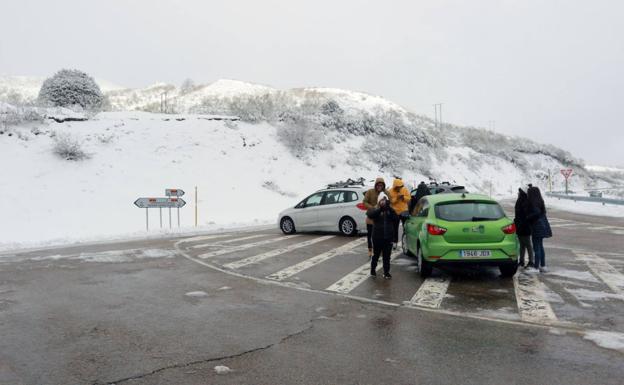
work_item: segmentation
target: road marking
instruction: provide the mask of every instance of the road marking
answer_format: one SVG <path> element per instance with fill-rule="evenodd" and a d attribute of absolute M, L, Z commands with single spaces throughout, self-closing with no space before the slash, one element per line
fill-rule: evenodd
<path fill-rule="evenodd" d="M 370 274 L 370 261 L 356 269 L 328 287 L 326 290 L 340 293 L 345 294 L 350 292 L 358 286 L 369 278 Z M 395 251 L 391 256 L 391 260 L 393 260 L 403 252 L 399 251 Z M 382 263 L 379 263 L 376 270 L 378 272 L 382 269 L 383 265 Z"/>
<path fill-rule="evenodd" d="M 273 250 L 260 254 L 253 256 L 229 263 L 223 266 L 230 269 L 237 269 L 248 265 L 257 263 L 270 258 L 289 252 L 294 250 L 312 245 L 335 237 L 334 235 L 329 235 L 316 238 L 306 241 Z"/>
<path fill-rule="evenodd" d="M 594 254 L 573 250 L 578 259 L 584 261 L 592 272 L 599 278 L 616 294 L 624 295 L 624 275 L 622 274 L 608 262 L 604 259 Z"/>
<path fill-rule="evenodd" d="M 557 318 L 546 298 L 545 289 L 545 285 L 538 279 L 536 275 L 517 272 L 513 278 L 514 288 L 518 309 L 522 320 L 528 322 L 543 324 L 551 324 L 557 322 Z"/>
<path fill-rule="evenodd" d="M 365 243 L 366 239 L 364 238 L 360 238 L 339 247 L 315 256 L 297 264 L 293 265 L 267 276 L 266 278 L 274 280 L 281 281 L 328 260 L 336 256 L 344 253 L 360 245 Z"/>
<path fill-rule="evenodd" d="M 569 227 L 578 226 L 582 226 L 585 224 L 581 223 L 555 223 L 550 225 L 552 226 L 550 227 Z"/>
<path fill-rule="evenodd" d="M 213 235 L 199 236 L 188 238 L 183 239 L 184 243 L 188 243 L 193 242 L 207 240 L 221 238 L 231 236 L 231 234 L 221 234 L 217 235 Z"/>
<path fill-rule="evenodd" d="M 263 237 L 269 236 L 272 234 L 256 234 L 258 235 L 254 235 L 245 237 L 230 239 L 222 241 L 219 241 L 211 243 L 201 244 L 192 246 L 190 247 L 196 249 L 199 248 L 203 248 L 213 246 L 218 246 L 224 244 L 232 243 L 234 242 L 241 241 Z"/>
<path fill-rule="evenodd" d="M 261 246 L 290 239 L 301 236 L 299 235 L 289 235 L 287 236 L 279 236 L 281 237 L 251 243 L 224 248 L 207 253 L 199 255 L 199 258 L 204 259 L 245 250 L 259 246 Z"/>
<path fill-rule="evenodd" d="M 410 305 L 432 308 L 439 308 L 446 294 L 448 288 L 451 281 L 450 277 L 443 276 L 441 277 L 431 277 L 426 279 L 409 302 Z"/>

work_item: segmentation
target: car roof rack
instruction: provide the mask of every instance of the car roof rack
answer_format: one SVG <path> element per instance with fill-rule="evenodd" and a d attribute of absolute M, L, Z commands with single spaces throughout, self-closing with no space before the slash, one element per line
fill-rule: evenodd
<path fill-rule="evenodd" d="M 360 186 L 364 187 L 365 185 L 366 179 L 362 177 L 359 178 L 354 180 L 354 179 L 349 178 L 345 181 L 341 181 L 333 183 L 327 185 L 327 189 L 336 188 L 344 188 L 354 186 Z"/>

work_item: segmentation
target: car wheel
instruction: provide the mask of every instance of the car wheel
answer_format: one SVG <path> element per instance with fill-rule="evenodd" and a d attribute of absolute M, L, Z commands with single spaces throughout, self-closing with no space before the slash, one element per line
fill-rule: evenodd
<path fill-rule="evenodd" d="M 287 235 L 293 234 L 296 232 L 295 225 L 293 221 L 290 217 L 286 217 L 281 220 L 280 227 L 283 233 Z"/>
<path fill-rule="evenodd" d="M 517 264 L 509 264 L 505 265 L 499 265 L 500 272 L 503 277 L 511 277 L 516 273 L 518 266 Z"/>
<path fill-rule="evenodd" d="M 411 252 L 409 250 L 407 243 L 407 236 L 405 232 L 404 232 L 401 239 L 402 247 L 403 254 L 407 256 L 413 256 Z"/>
<path fill-rule="evenodd" d="M 432 267 L 428 262 L 424 260 L 422 253 L 422 251 L 420 247 L 418 247 L 417 252 L 417 258 L 419 271 L 422 278 L 427 278 L 431 275 L 432 271 Z"/>
<path fill-rule="evenodd" d="M 342 234 L 346 236 L 352 236 L 356 234 L 357 230 L 355 221 L 351 218 L 350 217 L 346 217 L 341 220 L 339 224 L 339 229 Z"/>

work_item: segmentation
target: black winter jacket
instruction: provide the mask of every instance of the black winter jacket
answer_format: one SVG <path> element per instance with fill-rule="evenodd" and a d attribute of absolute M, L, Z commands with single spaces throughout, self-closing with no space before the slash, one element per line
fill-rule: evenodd
<path fill-rule="evenodd" d="M 531 236 L 538 238 L 548 238 L 552 237 L 552 231 L 548 220 L 544 211 L 540 208 L 536 207 L 532 205 L 529 205 L 527 213 L 527 219 L 530 225 L 531 231 Z"/>
<path fill-rule="evenodd" d="M 373 231 L 372 236 L 373 240 L 380 240 L 393 241 L 395 230 L 395 221 L 398 220 L 398 216 L 394 210 L 388 205 L 383 209 L 378 207 L 367 210 L 367 215 L 373 222 Z"/>
<path fill-rule="evenodd" d="M 527 218 L 527 206 L 516 205 L 515 210 L 515 215 L 514 222 L 516 226 L 516 232 L 518 236 L 531 236 L 531 230 L 530 225 Z"/>

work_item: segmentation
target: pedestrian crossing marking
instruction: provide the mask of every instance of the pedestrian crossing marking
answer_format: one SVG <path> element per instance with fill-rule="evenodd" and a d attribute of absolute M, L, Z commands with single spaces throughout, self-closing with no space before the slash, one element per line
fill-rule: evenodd
<path fill-rule="evenodd" d="M 517 272 L 513 278 L 514 288 L 518 310 L 523 321 L 544 324 L 551 324 L 557 322 L 557 318 L 546 298 L 545 289 L 545 285 L 538 279 L 536 275 Z"/>
<path fill-rule="evenodd" d="M 360 238 L 339 247 L 315 256 L 297 264 L 287 267 L 266 277 L 266 278 L 278 281 L 282 281 L 310 268 L 328 260 L 340 254 L 345 253 L 358 246 L 365 243 L 366 239 L 364 238 Z"/>
<path fill-rule="evenodd" d="M 451 281 L 450 277 L 446 276 L 440 277 L 431 277 L 426 279 L 421 285 L 418 290 L 408 303 L 416 306 L 432 308 L 439 308 L 445 296 Z"/>
<path fill-rule="evenodd" d="M 288 235 L 261 241 L 240 245 L 238 245 L 213 251 L 199 255 L 199 258 L 204 259 L 210 258 L 221 255 L 233 253 L 249 249 L 256 247 L 278 242 L 283 241 L 297 237 L 301 235 Z"/>
<path fill-rule="evenodd" d="M 192 249 L 203 248 L 213 246 L 221 246 L 221 245 L 235 242 L 253 239 L 270 236 L 270 234 L 255 234 L 257 235 L 253 235 L 244 237 L 225 240 L 221 241 L 218 241 L 211 243 L 200 244 L 191 246 Z"/>
<path fill-rule="evenodd" d="M 599 278 L 616 294 L 624 295 L 624 275 L 622 274 L 608 262 L 603 258 L 591 253 L 586 253 L 578 251 L 573 251 L 579 260 L 584 261 L 592 272 Z"/>
<path fill-rule="evenodd" d="M 326 290 L 339 293 L 346 294 L 350 292 L 370 277 L 370 261 L 365 264 L 359 267 L 336 282 L 328 287 Z M 393 260 L 403 252 L 399 251 L 395 251 L 391 256 L 391 260 Z M 377 267 L 376 271 L 380 272 L 383 266 L 381 262 Z"/>
<path fill-rule="evenodd" d="M 334 235 L 329 235 L 316 238 L 306 241 L 273 250 L 260 254 L 253 256 L 229 263 L 223 266 L 230 269 L 237 269 L 242 267 L 260 262 L 267 259 L 287 253 L 294 250 L 312 245 L 335 237 Z"/>

